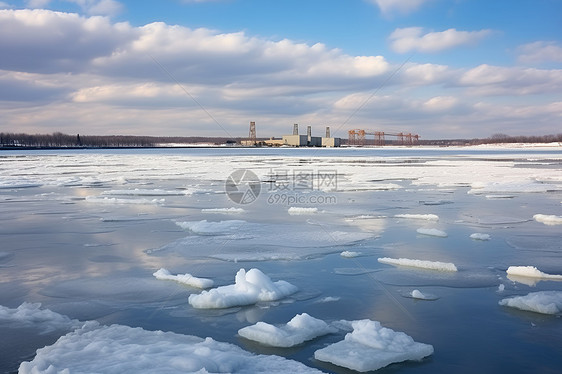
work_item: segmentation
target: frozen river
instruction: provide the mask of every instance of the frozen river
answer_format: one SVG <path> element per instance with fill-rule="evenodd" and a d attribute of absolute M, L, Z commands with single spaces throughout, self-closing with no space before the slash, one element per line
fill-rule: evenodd
<path fill-rule="evenodd" d="M 67 368 L 72 372 L 203 372 L 307 372 L 350 373 L 378 368 L 380 373 L 559 372 L 562 362 L 562 154 L 561 148 L 498 149 L 474 148 L 431 149 L 401 148 L 367 149 L 139 149 L 0 152 L 0 368 L 1 372 L 60 371 Z"/>

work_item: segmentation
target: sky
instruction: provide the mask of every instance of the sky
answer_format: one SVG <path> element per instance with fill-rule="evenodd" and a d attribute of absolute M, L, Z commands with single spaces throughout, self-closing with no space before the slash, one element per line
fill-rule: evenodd
<path fill-rule="evenodd" d="M 562 134 L 562 0 L 160 0 L 34 0 L 20 1 L 0 0 L 0 132 L 53 133 L 96 135 L 202 136 L 247 137 L 250 121 L 256 122 L 257 137 L 277 137 L 291 133 L 295 122 L 304 130 L 309 124 L 319 137 L 329 125 L 333 136 L 346 138 L 349 129 L 419 134 L 422 139 L 484 138 L 501 133 L 509 136 Z"/>

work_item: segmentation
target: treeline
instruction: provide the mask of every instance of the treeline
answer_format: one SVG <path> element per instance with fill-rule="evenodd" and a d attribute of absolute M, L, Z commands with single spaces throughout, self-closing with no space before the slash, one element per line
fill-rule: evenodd
<path fill-rule="evenodd" d="M 237 143 L 241 139 L 200 137 L 163 137 L 141 136 L 124 136 L 120 135 L 110 136 L 72 135 L 56 132 L 52 134 L 33 134 L 35 135 L 20 133 L 0 133 L 0 147 L 9 148 L 15 147 L 40 148 L 66 148 L 83 147 L 87 148 L 91 147 L 95 148 L 110 147 L 148 147 L 165 146 L 168 144 L 183 144 L 206 143 L 216 144 Z"/>
<path fill-rule="evenodd" d="M 420 145 L 447 146 L 471 145 L 490 144 L 527 143 L 547 143 L 562 142 L 562 134 L 537 136 L 511 136 L 504 134 L 495 134 L 487 138 L 463 139 L 440 139 L 432 140 L 420 139 L 418 143 Z"/>

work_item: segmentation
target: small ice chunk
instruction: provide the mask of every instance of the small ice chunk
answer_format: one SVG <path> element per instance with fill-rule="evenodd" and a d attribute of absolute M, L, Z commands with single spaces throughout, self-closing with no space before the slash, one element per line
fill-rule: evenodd
<path fill-rule="evenodd" d="M 368 320 L 351 321 L 353 331 L 347 334 L 343 340 L 316 351 L 314 355 L 316 359 L 361 372 L 376 370 L 393 363 L 411 360 L 420 360 L 432 354 L 434 350 L 432 345 L 416 342 L 407 334 L 382 327 L 379 322 Z"/>
<path fill-rule="evenodd" d="M 340 300 L 340 297 L 339 297 L 327 296 L 329 297 L 325 297 L 315 302 L 320 303 L 335 302 Z"/>
<path fill-rule="evenodd" d="M 335 328 L 331 327 L 325 322 L 310 316 L 306 313 L 302 313 L 297 315 L 285 325 L 279 327 L 263 322 L 259 322 L 254 325 L 245 327 L 239 330 L 238 334 L 243 337 L 250 340 L 256 341 L 264 345 L 275 347 L 291 347 L 300 344 L 304 342 L 329 333 L 336 332 Z"/>
<path fill-rule="evenodd" d="M 543 272 L 532 266 L 510 266 L 506 272 L 508 275 L 515 276 L 520 276 L 524 277 L 537 278 L 557 280 L 562 280 L 562 275 L 558 275 L 548 274 Z"/>
<path fill-rule="evenodd" d="M 489 234 L 481 233 L 474 233 L 470 235 L 470 237 L 471 239 L 485 241 L 490 240 L 491 236 Z"/>
<path fill-rule="evenodd" d="M 245 269 L 240 269 L 236 275 L 235 280 L 235 284 L 223 286 L 206 291 L 204 291 L 200 294 L 194 294 L 190 295 L 188 301 L 195 308 L 201 309 L 226 308 L 255 304 L 259 301 L 273 301 L 278 300 L 297 292 L 297 287 L 283 280 L 272 282 L 270 278 L 258 269 L 254 268 L 246 272 Z"/>
<path fill-rule="evenodd" d="M 457 267 L 452 263 L 448 263 L 435 261 L 431 261 L 412 259 L 401 258 L 397 259 L 384 257 L 386 258 L 378 258 L 378 262 L 388 264 L 401 266 L 421 268 L 425 269 L 441 271 L 445 271 L 454 272 L 458 271 Z"/>
<path fill-rule="evenodd" d="M 201 212 L 206 213 L 213 213 L 236 214 L 243 213 L 246 211 L 242 208 L 231 207 L 229 208 L 212 208 L 202 209 Z"/>
<path fill-rule="evenodd" d="M 438 221 L 439 219 L 438 215 L 432 214 L 398 214 L 393 217 L 398 218 L 415 219 L 419 220 Z"/>
<path fill-rule="evenodd" d="M 213 280 L 204 278 L 193 277 L 190 273 L 173 275 L 165 268 L 161 268 L 152 275 L 161 280 L 172 280 L 192 287 L 203 288 L 211 288 L 214 284 Z"/>
<path fill-rule="evenodd" d="M 538 222 L 544 223 L 546 225 L 562 225 L 562 216 L 551 215 L 539 214 L 535 214 L 533 217 L 534 220 Z"/>
<path fill-rule="evenodd" d="M 339 254 L 343 257 L 348 258 L 352 258 L 357 257 L 361 254 L 360 252 L 350 251 L 344 251 Z"/>
<path fill-rule="evenodd" d="M 421 299 L 426 299 L 426 296 L 420 291 L 416 289 L 411 292 L 411 293 L 412 298 Z"/>
<path fill-rule="evenodd" d="M 85 324 L 82 328 L 61 337 L 52 345 L 39 349 L 33 360 L 21 363 L 19 369 L 20 374 L 43 373 L 187 373 L 288 373 L 301 374 L 322 372 L 298 362 L 273 355 L 257 355 L 243 350 L 235 345 L 216 341 L 209 337 L 204 339 L 195 336 L 183 335 L 171 332 L 152 331 L 120 325 L 103 326 L 93 320 Z"/>
<path fill-rule="evenodd" d="M 417 228 L 417 233 L 424 235 L 431 236 L 440 237 L 444 238 L 448 236 L 446 232 L 436 229 L 432 228 L 434 229 L 419 228 L 418 230 Z"/>
<path fill-rule="evenodd" d="M 314 207 L 290 207 L 287 212 L 291 215 L 305 215 L 314 214 L 318 212 L 318 208 Z"/>
<path fill-rule="evenodd" d="M 500 300 L 498 305 L 506 306 L 522 310 L 546 314 L 557 314 L 562 312 L 562 291 L 542 291 L 538 292 L 532 292 L 525 296 L 517 296 Z"/>
<path fill-rule="evenodd" d="M 500 284 L 498 287 L 498 291 L 496 292 L 502 293 L 500 292 L 504 292 L 505 288 L 505 285 L 504 284 Z"/>

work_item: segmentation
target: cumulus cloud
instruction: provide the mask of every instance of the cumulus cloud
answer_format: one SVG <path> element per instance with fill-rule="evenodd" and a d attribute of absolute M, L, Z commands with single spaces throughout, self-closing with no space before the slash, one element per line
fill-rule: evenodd
<path fill-rule="evenodd" d="M 405 14 L 410 13 L 420 8 L 424 3 L 428 2 L 428 0 L 368 0 L 373 3 L 379 7 L 382 13 L 387 15 L 392 13 L 397 12 Z"/>
<path fill-rule="evenodd" d="M 556 42 L 539 41 L 530 43 L 523 45 L 518 48 L 519 55 L 518 60 L 525 64 L 538 64 L 551 62 L 562 63 L 562 45 Z"/>
<path fill-rule="evenodd" d="M 389 39 L 393 50 L 399 53 L 405 53 L 415 51 L 425 53 L 433 53 L 457 47 L 462 45 L 473 44 L 477 42 L 490 34 L 491 30 L 469 31 L 459 31 L 455 29 L 450 29 L 439 32 L 429 32 L 424 34 L 424 29 L 420 27 L 410 27 L 408 28 L 398 28 L 390 35 Z"/>

